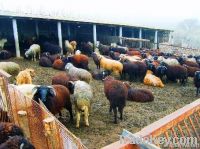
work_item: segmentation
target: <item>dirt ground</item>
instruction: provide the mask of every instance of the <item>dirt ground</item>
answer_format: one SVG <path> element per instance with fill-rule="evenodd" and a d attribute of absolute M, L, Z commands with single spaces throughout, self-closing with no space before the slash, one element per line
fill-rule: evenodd
<path fill-rule="evenodd" d="M 90 125 L 89 127 L 85 127 L 82 122 L 79 129 L 75 129 L 75 124 L 69 124 L 69 113 L 65 110 L 62 112 L 65 113 L 65 118 L 60 119 L 70 131 L 80 138 L 85 145 L 90 149 L 98 149 L 111 143 L 119 140 L 119 136 L 123 129 L 126 129 L 133 133 L 140 131 L 144 127 L 161 118 L 190 103 L 196 99 L 195 92 L 195 88 L 192 79 L 190 78 L 186 86 L 182 86 L 177 83 L 169 83 L 163 88 L 158 88 L 145 85 L 139 82 L 132 82 L 132 86 L 138 88 L 143 88 L 150 89 L 153 93 L 155 97 L 155 101 L 148 103 L 140 103 L 127 101 L 127 104 L 124 110 L 124 121 L 119 121 L 118 125 L 113 123 L 113 115 L 110 115 L 108 111 L 109 109 L 109 103 L 104 94 L 103 87 L 103 82 L 94 80 L 91 83 L 92 89 L 93 87 L 94 97 L 92 101 L 92 110 L 89 119 Z M 34 68 L 36 72 L 36 76 L 33 80 L 33 84 L 45 84 L 50 85 L 52 76 L 59 71 L 49 68 L 40 67 L 37 62 L 33 62 L 21 59 L 12 58 L 8 61 L 14 61 L 20 65 L 22 70 L 26 68 Z M 91 59 L 89 66 L 91 70 L 95 70 L 97 68 Z"/>

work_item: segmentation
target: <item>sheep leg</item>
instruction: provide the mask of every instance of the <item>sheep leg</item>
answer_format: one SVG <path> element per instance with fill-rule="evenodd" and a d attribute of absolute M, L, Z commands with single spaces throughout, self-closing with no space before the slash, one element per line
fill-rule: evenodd
<path fill-rule="evenodd" d="M 110 104 L 109 113 L 112 114 L 112 106 Z"/>
<path fill-rule="evenodd" d="M 123 109 L 122 108 L 118 108 L 118 110 L 120 113 L 120 120 L 123 120 Z"/>
<path fill-rule="evenodd" d="M 73 116 L 72 109 L 72 105 L 66 105 L 66 109 L 69 111 L 70 115 L 70 122 L 73 122 Z"/>
<path fill-rule="evenodd" d="M 88 115 L 89 117 L 88 109 L 89 108 L 85 106 L 84 111 L 84 117 L 85 125 L 88 126 L 89 126 Z"/>
<path fill-rule="evenodd" d="M 79 111 L 77 109 L 76 114 L 76 128 L 79 128 L 80 124 L 79 126 L 80 120 L 80 115 L 81 115 Z"/>
<path fill-rule="evenodd" d="M 113 108 L 114 112 L 114 123 L 117 124 L 117 108 L 115 107 Z"/>
<path fill-rule="evenodd" d="M 36 54 L 34 53 L 33 57 L 34 55 L 34 61 L 36 61 Z"/>
<path fill-rule="evenodd" d="M 199 90 L 199 88 L 197 88 L 196 92 L 196 96 L 198 96 Z"/>
<path fill-rule="evenodd" d="M 59 113 L 59 117 L 62 117 L 62 114 L 60 110 Z"/>

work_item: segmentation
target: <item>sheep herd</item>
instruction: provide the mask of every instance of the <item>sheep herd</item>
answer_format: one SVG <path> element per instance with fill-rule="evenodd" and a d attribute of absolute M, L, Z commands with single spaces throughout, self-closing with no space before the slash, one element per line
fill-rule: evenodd
<path fill-rule="evenodd" d="M 86 126 L 89 126 L 89 115 L 91 108 L 91 102 L 93 98 L 93 89 L 91 85 L 91 80 L 103 80 L 104 89 L 104 93 L 110 104 L 110 112 L 114 111 L 114 123 L 117 123 L 117 111 L 119 111 L 121 121 L 123 118 L 123 111 L 126 106 L 126 101 L 145 102 L 150 102 L 154 100 L 154 96 L 151 90 L 138 88 L 133 88 L 129 85 L 133 82 L 138 81 L 142 82 L 146 85 L 163 88 L 170 81 L 175 82 L 179 81 L 180 85 L 187 85 L 188 77 L 192 77 L 194 81 L 194 85 L 197 89 L 196 94 L 198 97 L 200 86 L 200 56 L 194 55 L 179 55 L 171 53 L 164 53 L 159 50 L 141 49 L 129 48 L 113 44 L 111 46 L 100 44 L 95 47 L 91 42 L 79 44 L 80 50 L 76 49 L 78 45 L 75 41 L 65 41 L 65 47 L 67 50 L 67 55 L 60 55 L 61 49 L 59 46 L 46 42 L 41 46 L 37 44 L 33 44 L 25 53 L 25 59 L 29 58 L 35 62 L 38 57 L 38 62 L 41 67 L 50 67 L 63 71 L 56 74 L 52 77 L 52 85 L 32 85 L 32 79 L 34 76 L 34 69 L 27 69 L 19 72 L 20 68 L 18 64 L 11 62 L 0 62 L 0 68 L 13 75 L 16 75 L 16 85 L 13 85 L 24 94 L 37 102 L 41 100 L 50 112 L 61 115 L 61 110 L 64 108 L 68 110 L 70 115 L 70 122 L 73 122 L 73 104 L 75 108 L 76 118 L 76 127 L 79 128 L 82 115 Z M 96 70 L 92 70 L 89 67 L 90 58 L 91 56 L 96 66 Z"/>

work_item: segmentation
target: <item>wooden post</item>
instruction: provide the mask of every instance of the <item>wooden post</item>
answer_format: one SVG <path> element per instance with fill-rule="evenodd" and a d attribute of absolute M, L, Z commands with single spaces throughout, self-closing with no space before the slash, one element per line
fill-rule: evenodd
<path fill-rule="evenodd" d="M 25 111 L 18 111 L 18 115 L 19 125 L 23 130 L 25 134 L 25 135 L 30 141 L 31 138 L 30 133 L 28 120 L 27 116 L 27 112 Z"/>
<path fill-rule="evenodd" d="M 50 148 L 48 149 L 56 149 L 61 148 L 61 147 L 59 143 L 59 137 L 57 135 L 57 131 L 56 127 L 55 120 L 53 117 L 49 117 L 45 119 L 44 118 L 43 122 L 45 130 L 45 136 L 47 137 L 48 145 Z"/>
<path fill-rule="evenodd" d="M 62 31 L 61 22 L 57 22 L 58 33 L 59 45 L 61 48 L 61 54 L 63 54 L 63 50 L 62 39 Z"/>
<path fill-rule="evenodd" d="M 139 39 L 142 39 L 142 28 L 140 28 L 139 31 Z M 142 48 L 142 42 L 140 40 L 139 44 L 139 48 Z"/>
<path fill-rule="evenodd" d="M 35 21 L 36 33 L 37 38 L 39 38 L 39 30 L 38 21 Z"/>
<path fill-rule="evenodd" d="M 19 43 L 18 34 L 17 23 L 16 19 L 12 19 L 13 31 L 15 43 L 16 53 L 16 57 L 20 57 L 20 52 Z"/>
<path fill-rule="evenodd" d="M 96 24 L 93 24 L 93 37 L 94 47 L 96 47 L 97 39 Z"/>
<path fill-rule="evenodd" d="M 155 33 L 154 42 L 154 49 L 157 49 L 158 47 L 158 31 L 156 29 Z"/>
<path fill-rule="evenodd" d="M 119 37 L 122 37 L 122 26 L 120 26 L 119 29 Z M 120 38 L 120 44 L 122 44 L 122 38 Z"/>

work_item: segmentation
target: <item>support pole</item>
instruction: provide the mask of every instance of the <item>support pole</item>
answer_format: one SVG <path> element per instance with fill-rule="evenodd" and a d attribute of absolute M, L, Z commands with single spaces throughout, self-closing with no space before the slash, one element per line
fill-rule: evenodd
<path fill-rule="evenodd" d="M 154 42 L 154 49 L 157 49 L 158 47 L 158 31 L 156 29 L 155 33 Z"/>
<path fill-rule="evenodd" d="M 38 21 L 36 21 L 35 23 L 36 31 L 36 35 L 38 39 L 39 37 L 39 30 Z"/>
<path fill-rule="evenodd" d="M 63 50 L 62 41 L 62 33 L 61 22 L 57 22 L 58 33 L 59 45 L 61 48 L 61 54 L 63 54 Z"/>
<path fill-rule="evenodd" d="M 122 26 L 120 26 L 119 29 L 119 37 L 123 37 L 122 36 Z M 122 44 L 122 39 L 120 38 L 120 44 Z"/>
<path fill-rule="evenodd" d="M 140 28 L 139 31 L 139 39 L 142 39 L 142 28 Z M 142 48 L 142 42 L 140 40 L 139 44 L 139 48 Z"/>
<path fill-rule="evenodd" d="M 96 25 L 97 24 L 93 24 L 93 39 L 94 45 L 96 48 L 97 38 Z"/>
<path fill-rule="evenodd" d="M 69 39 L 67 40 L 70 40 L 70 35 L 71 37 L 70 32 L 70 25 L 68 23 L 67 28 L 67 34 Z"/>
<path fill-rule="evenodd" d="M 16 53 L 16 57 L 20 57 L 20 52 L 19 43 L 18 34 L 17 23 L 16 19 L 12 19 L 13 31 L 15 43 Z"/>

